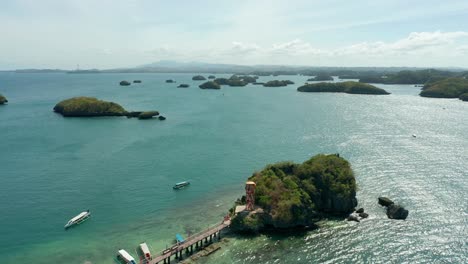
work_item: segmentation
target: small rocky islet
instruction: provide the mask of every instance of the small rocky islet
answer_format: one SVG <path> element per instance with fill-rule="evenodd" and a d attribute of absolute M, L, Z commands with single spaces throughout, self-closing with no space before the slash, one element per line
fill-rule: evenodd
<path fill-rule="evenodd" d="M 362 83 L 351 81 L 347 81 L 345 82 L 331 83 L 325 82 L 310 84 L 306 84 L 297 88 L 297 91 L 302 92 L 321 92 L 340 93 L 357 94 L 380 95 L 386 95 L 391 94 L 385 90 L 366 83 Z"/>
<path fill-rule="evenodd" d="M 121 87 L 122 86 L 128 86 L 132 84 L 128 81 L 124 80 L 119 83 Z"/>
<path fill-rule="evenodd" d="M 139 119 L 150 119 L 156 116 L 160 116 L 158 111 L 136 111 L 132 112 L 126 111 L 123 107 L 116 103 L 112 102 L 103 101 L 96 98 L 90 97 L 74 97 L 69 99 L 64 100 L 55 105 L 53 111 L 60 114 L 65 117 L 91 117 L 114 116 L 125 116 L 129 118 L 135 117 Z"/>
<path fill-rule="evenodd" d="M 6 97 L 1 94 L 0 95 L 0 105 L 6 104 L 8 101 Z"/>
<path fill-rule="evenodd" d="M 199 81 L 206 80 L 206 78 L 204 76 L 200 75 L 195 75 L 197 76 L 193 76 L 192 79 L 192 80 Z"/>

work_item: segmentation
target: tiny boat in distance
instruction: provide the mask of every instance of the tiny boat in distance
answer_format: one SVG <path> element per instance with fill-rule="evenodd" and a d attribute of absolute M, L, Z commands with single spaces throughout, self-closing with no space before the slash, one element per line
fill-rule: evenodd
<path fill-rule="evenodd" d="M 63 227 L 66 229 L 72 226 L 79 224 L 88 219 L 91 215 L 90 211 L 88 210 L 83 212 L 82 212 L 68 221 L 66 225 Z"/>
<path fill-rule="evenodd" d="M 184 181 L 182 182 L 176 183 L 173 187 L 173 189 L 180 189 L 185 187 L 191 184 L 190 183 L 189 181 Z"/>
<path fill-rule="evenodd" d="M 125 262 L 127 264 L 136 264 L 136 263 L 134 259 L 128 252 L 122 249 L 121 248 L 118 252 L 118 258 L 119 258 Z"/>

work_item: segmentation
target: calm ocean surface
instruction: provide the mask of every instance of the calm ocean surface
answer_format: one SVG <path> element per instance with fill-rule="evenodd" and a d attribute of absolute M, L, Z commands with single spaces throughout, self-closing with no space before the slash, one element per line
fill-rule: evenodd
<path fill-rule="evenodd" d="M 466 263 L 468 258 L 468 103 L 455 99 L 434 99 L 418 97 L 419 89 L 410 85 L 377 85 L 393 94 L 387 96 L 299 93 L 295 89 L 306 80 L 305 76 L 260 77 L 260 81 L 275 79 L 291 79 L 297 83 L 288 87 L 268 88 L 259 86 L 225 87 L 218 91 L 199 89 L 191 74 L 32 74 L 0 73 L 0 93 L 5 95 L 11 103 L 0 107 L 0 257 L 1 263 L 112 263 L 116 251 L 122 247 L 132 252 L 144 240 L 158 253 L 172 242 L 175 233 L 194 233 L 219 222 L 237 197 L 243 194 L 243 184 L 246 178 L 269 163 L 286 160 L 301 162 L 318 153 L 339 153 L 351 162 L 357 178 L 359 205 L 370 214 L 370 218 L 360 223 L 350 223 L 343 221 L 323 221 L 321 229 L 288 237 L 265 235 L 251 238 L 231 236 L 221 244 L 222 249 L 198 263 Z M 58 101 L 74 96 L 92 96 L 116 102 L 130 110 L 158 110 L 167 117 L 166 121 L 118 118 L 64 118 L 51 111 Z M 388 196 L 411 211 L 406 221 L 390 221 L 376 201 L 379 195 Z M 94 216 L 78 227 L 64 232 L 63 225 L 73 216 L 89 208 Z M 172 184 L 182 180 L 191 180 L 192 186 L 180 191 L 173 191 Z M 143 84 L 120 87 L 118 81 L 141 79 Z M 181 83 L 192 84 L 187 90 L 174 88 Z M 175 79 L 179 84 L 165 84 L 165 79 Z"/>

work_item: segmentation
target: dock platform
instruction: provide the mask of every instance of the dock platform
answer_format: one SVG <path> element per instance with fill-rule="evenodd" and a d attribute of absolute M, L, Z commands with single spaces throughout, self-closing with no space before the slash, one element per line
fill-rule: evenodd
<path fill-rule="evenodd" d="M 229 227 L 231 223 L 231 219 L 225 219 L 222 223 L 209 228 L 199 233 L 187 237 L 183 243 L 177 243 L 168 248 L 169 249 L 164 250 L 162 254 L 152 257 L 154 258 L 146 263 L 149 264 L 157 264 L 161 263 L 170 264 L 171 260 L 171 257 L 175 255 L 175 259 L 179 260 L 183 259 L 184 251 L 185 251 L 186 256 L 193 254 L 194 246 L 196 250 L 203 248 L 204 246 L 213 242 L 213 238 L 220 238 L 221 231 Z"/>

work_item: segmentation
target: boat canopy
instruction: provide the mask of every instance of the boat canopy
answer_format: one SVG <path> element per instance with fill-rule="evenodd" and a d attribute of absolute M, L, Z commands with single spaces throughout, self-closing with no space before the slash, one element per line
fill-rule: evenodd
<path fill-rule="evenodd" d="M 179 234 L 176 234 L 176 238 L 177 242 L 182 243 L 185 241 L 183 237 Z"/>
<path fill-rule="evenodd" d="M 88 214 L 89 214 L 89 212 L 85 211 L 83 212 L 82 212 L 78 215 L 72 218 L 69 222 L 75 222 L 80 219 L 84 217 Z"/>
<path fill-rule="evenodd" d="M 145 243 L 141 243 L 140 246 L 140 248 L 142 252 L 145 256 L 145 258 L 151 258 L 151 254 L 147 244 Z"/>
<path fill-rule="evenodd" d="M 125 263 L 131 263 L 131 264 L 135 263 L 135 261 L 133 257 L 126 251 L 122 249 L 121 248 L 118 252 L 119 256 L 122 257 L 123 260 L 127 262 Z"/>

